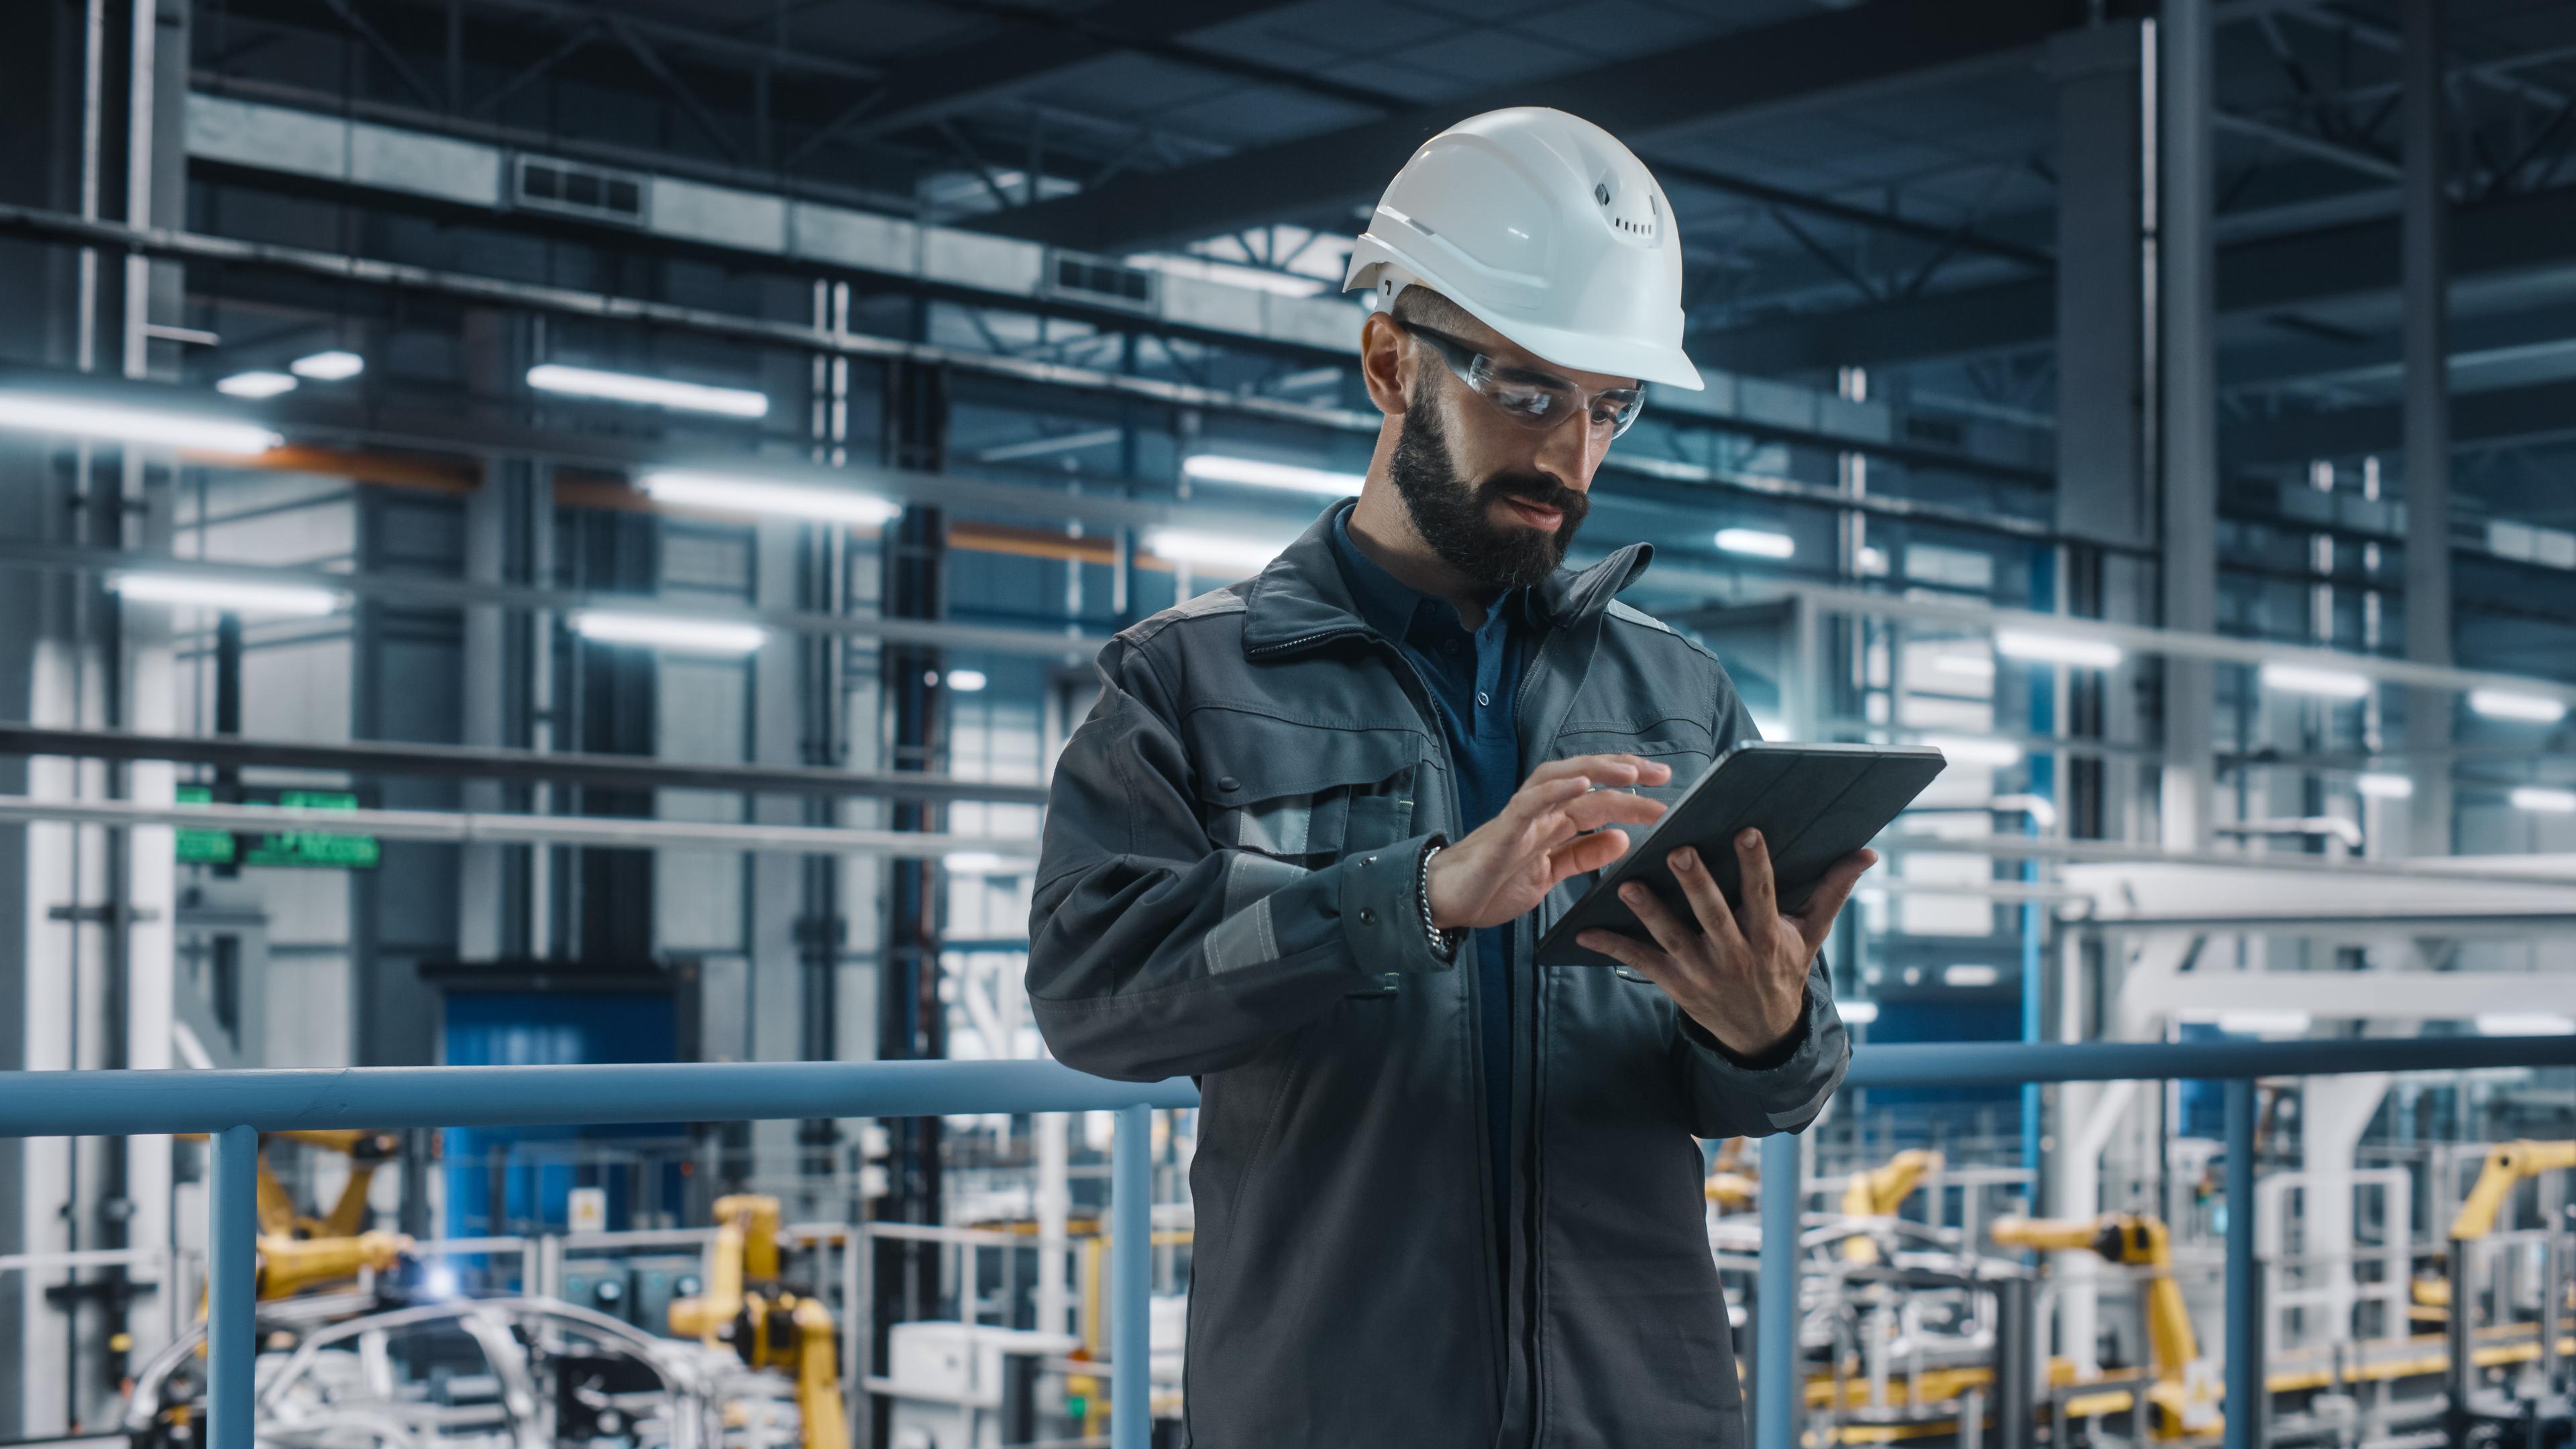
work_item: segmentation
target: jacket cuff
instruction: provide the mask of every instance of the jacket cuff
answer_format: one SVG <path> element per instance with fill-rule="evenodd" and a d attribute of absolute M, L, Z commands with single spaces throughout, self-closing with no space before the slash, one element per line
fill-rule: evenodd
<path fill-rule="evenodd" d="M 1413 973 L 1451 970 L 1455 964 L 1434 951 L 1415 888 L 1423 850 L 1441 837 L 1427 834 L 1346 858 L 1340 864 L 1340 925 L 1357 967 L 1365 973 Z"/>
<path fill-rule="evenodd" d="M 1735 1055 L 1685 1013 L 1681 1014 L 1681 1030 L 1713 1085 L 1756 1106 L 1773 1130 L 1798 1131 L 1814 1119 L 1849 1068 L 1849 1041 L 1820 962 L 1812 968 L 1806 987 L 1804 1012 L 1786 1039 L 1757 1059 Z"/>

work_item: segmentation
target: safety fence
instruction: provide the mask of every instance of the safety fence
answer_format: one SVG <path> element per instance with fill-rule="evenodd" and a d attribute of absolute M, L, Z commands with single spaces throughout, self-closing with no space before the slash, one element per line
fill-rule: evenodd
<path fill-rule="evenodd" d="M 253 1442 L 258 1134 L 292 1129 L 534 1126 L 1093 1111 L 1117 1112 L 1110 1201 L 1111 1440 L 1116 1449 L 1145 1449 L 1149 1441 L 1150 1111 L 1197 1105 L 1189 1082 L 1110 1082 L 1045 1061 L 376 1068 L 331 1071 L 39 1072 L 0 1075 L 0 1137 L 208 1133 L 212 1139 L 208 1317 L 208 1449 L 251 1449 Z M 1920 1045 L 1866 1047 L 1855 1055 L 1846 1088 L 1967 1086 L 2119 1080 L 2224 1080 L 2228 1203 L 2253 1203 L 2256 1078 L 2576 1064 L 2576 1036 L 2260 1042 Z M 1798 1406 L 1797 1367 L 1796 1342 L 1801 1165 L 1796 1139 L 1777 1135 L 1762 1143 L 1760 1267 L 1755 1312 L 1755 1449 L 1794 1449 Z M 2262 1383 L 2254 1211 L 2229 1211 L 2226 1224 L 2225 1375 L 2230 1403 L 2257 1403 Z M 2253 1449 L 2260 1414 L 2226 1415 L 2227 1449 Z"/>

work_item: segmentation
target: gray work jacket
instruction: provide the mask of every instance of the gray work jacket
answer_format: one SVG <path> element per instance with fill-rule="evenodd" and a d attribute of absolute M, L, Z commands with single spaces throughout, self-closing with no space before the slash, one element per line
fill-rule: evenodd
<path fill-rule="evenodd" d="M 1700 1139 L 1803 1129 L 1843 1077 L 1849 1045 L 1821 968 L 1811 969 L 1803 1041 L 1784 1063 L 1756 1071 L 1729 1057 L 1656 986 L 1621 970 L 1528 966 L 1536 938 L 1590 883 L 1578 876 L 1516 926 L 1511 1061 L 1482 1061 L 1474 1024 L 1472 938 L 1452 964 L 1432 952 L 1414 889 L 1421 851 L 1457 831 L 1451 761 L 1426 688 L 1411 663 L 1364 623 L 1329 550 L 1329 514 L 1253 579 L 1189 601 L 1124 630 L 1099 655 L 1103 697 L 1066 746 L 1054 776 L 1034 897 L 1027 987 L 1045 1040 L 1067 1065 L 1121 1080 L 1198 1077 L 1203 1101 L 1191 1178 L 1196 1220 L 1186 1363 L 1189 1442 L 1198 1448 L 1743 1445 L 1745 1436 L 1726 1308 L 1705 1233 Z M 1752 726 L 1722 665 L 1692 641 L 1616 599 L 1651 557 L 1642 543 L 1539 586 L 1549 623 L 1520 682 L 1517 713 L 1523 761 L 1624 750 L 1672 764 L 1668 800 Z M 1511 1205 L 1501 1221 L 1492 1207 L 1482 1073 L 1508 1070 L 1513 1084 Z"/>

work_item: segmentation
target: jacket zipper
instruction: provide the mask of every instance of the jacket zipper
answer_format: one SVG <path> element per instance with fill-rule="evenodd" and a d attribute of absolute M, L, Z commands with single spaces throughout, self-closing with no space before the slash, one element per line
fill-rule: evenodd
<path fill-rule="evenodd" d="M 1444 728 L 1439 724 L 1432 692 L 1419 667 L 1398 647 L 1371 628 L 1344 625 L 1248 651 L 1254 658 L 1274 654 L 1344 635 L 1362 636 L 1394 658 L 1419 691 L 1414 702 L 1418 712 L 1430 705 L 1430 715 L 1425 718 L 1451 787 L 1450 824 L 1463 824 L 1463 811 L 1457 797 L 1457 765 Z M 1510 1233 L 1510 1203 L 1494 1204 L 1488 1200 L 1485 1213 L 1488 1262 L 1497 1260 Z M 1481 1032 L 1475 1028 L 1476 1013 L 1485 1008 L 1472 972 L 1464 983 L 1470 1014 L 1468 1035 L 1479 1067 L 1490 1072 L 1494 1064 L 1483 1061 Z M 1486 1163 L 1488 1135 L 1482 1116 L 1483 1092 L 1473 1094 L 1478 1109 L 1473 1115 L 1475 1156 L 1484 1169 L 1479 1175 L 1478 1194 L 1481 1199 L 1492 1168 Z M 1495 1367 L 1497 1394 L 1508 1391 L 1508 1353 Z M 1532 649 L 1532 664 L 1525 670 L 1519 687 L 1523 694 L 1535 676 L 1540 649 Z M 1497 1330 L 1497 1343 L 1508 1338 L 1509 1304 L 1503 1302 Z M 1533 1324 L 1531 1362 L 1535 1374 L 1535 1333 Z M 1508 1074 L 1511 1065 L 1507 1056 L 1500 1068 Z M 1515 939 L 1526 923 L 1514 923 Z M 1536 1113 L 1533 1103 L 1532 1126 L 1535 1131 Z"/>

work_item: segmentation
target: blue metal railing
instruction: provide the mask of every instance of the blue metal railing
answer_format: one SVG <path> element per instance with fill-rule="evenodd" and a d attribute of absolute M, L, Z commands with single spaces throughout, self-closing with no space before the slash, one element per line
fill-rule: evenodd
<path fill-rule="evenodd" d="M 2225 1449 L 2253 1449 L 2260 1425 L 2263 1381 L 2254 1246 L 2255 1079 L 2380 1071 L 2458 1070 L 2491 1067 L 2576 1065 L 2576 1035 L 2522 1038 L 2473 1037 L 2269 1042 L 1893 1045 L 1856 1051 L 1844 1089 L 2131 1080 L 2218 1080 L 2226 1082 L 2225 1394 Z M 1761 1143 L 1761 1242 L 1755 1311 L 1756 1379 L 1754 1449 L 1794 1449 L 1801 1396 L 1797 1382 L 1797 1251 L 1801 1165 L 1796 1138 L 1776 1134 Z"/>
<path fill-rule="evenodd" d="M 0 1137 L 208 1132 L 214 1153 L 209 1256 L 209 1449 L 250 1449 L 252 1441 L 257 1134 L 284 1129 L 552 1125 L 1109 1110 L 1119 1113 L 1112 1165 L 1111 1408 L 1115 1449 L 1145 1449 L 1150 1431 L 1147 1375 L 1150 1242 L 1149 1110 L 1197 1105 L 1189 1083 L 1119 1084 L 1045 1062 L 700 1064 L 346 1069 L 342 1071 L 42 1072 L 0 1074 Z M 1994 1085 L 2033 1082 L 2202 1079 L 2227 1082 L 2226 1386 L 2230 1405 L 2259 1403 L 2261 1382 L 2253 1244 L 2254 1078 L 2516 1066 L 2576 1066 L 2576 1036 L 2265 1042 L 1918 1045 L 1868 1047 L 1856 1055 L 1845 1087 Z M 1773 1135 L 1762 1143 L 1762 1246 L 1758 1278 L 1755 1449 L 1793 1449 L 1797 1414 L 1796 1289 L 1800 1165 L 1796 1138 Z M 2259 1414 L 2233 1411 L 2226 1416 L 2227 1449 L 2251 1449 Z"/>
<path fill-rule="evenodd" d="M 1107 1081 L 1048 1062 L 899 1062 L 384 1068 L 335 1071 L 37 1072 L 0 1074 L 0 1137 L 205 1132 L 212 1145 L 208 1280 L 208 1449 L 253 1449 L 258 1133 L 288 1129 L 559 1125 L 1105 1110 L 1118 1112 L 1112 1167 L 1111 1436 L 1115 1449 L 1146 1449 L 1149 1442 L 1150 1110 L 1197 1105 L 1188 1081 L 1142 1084 Z"/>

